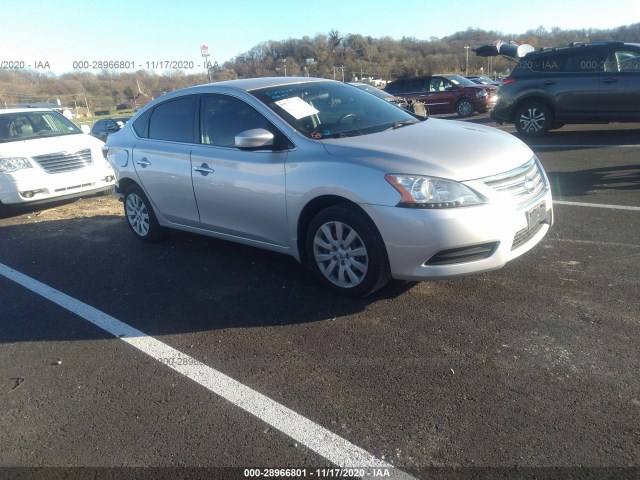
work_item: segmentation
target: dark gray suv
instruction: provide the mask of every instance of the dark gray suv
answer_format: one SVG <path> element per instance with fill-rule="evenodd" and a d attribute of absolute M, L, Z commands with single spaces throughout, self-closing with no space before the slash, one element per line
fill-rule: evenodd
<path fill-rule="evenodd" d="M 529 136 L 536 136 L 569 123 L 640 122 L 640 44 L 617 42 L 599 42 L 586 44 L 575 44 L 565 47 L 535 51 L 515 59 L 517 63 L 510 75 L 503 80 L 499 90 L 497 103 L 491 112 L 491 117 L 499 123 L 514 123 L 519 133 Z"/>

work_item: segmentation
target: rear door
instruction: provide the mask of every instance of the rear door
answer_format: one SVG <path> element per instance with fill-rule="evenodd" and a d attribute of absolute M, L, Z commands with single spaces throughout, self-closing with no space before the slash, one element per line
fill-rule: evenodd
<path fill-rule="evenodd" d="M 540 73 L 538 87 L 546 96 L 554 106 L 555 119 L 561 121 L 565 120 L 589 122 L 595 120 L 598 107 L 598 99 L 600 84 L 600 77 L 605 56 L 603 51 L 581 49 L 576 51 L 561 52 L 551 55 L 545 55 L 536 59 L 534 69 Z"/>
<path fill-rule="evenodd" d="M 141 139 L 133 149 L 132 160 L 139 179 L 150 200 L 161 214 L 171 222 L 191 226 L 199 226 L 199 217 L 193 190 L 191 171 L 191 154 L 196 138 L 195 126 L 196 112 L 196 95 L 191 95 L 167 101 L 155 107 L 149 119 L 147 138 Z"/>
<path fill-rule="evenodd" d="M 555 97 L 558 103 L 557 118 L 564 114 L 578 120 L 582 119 L 590 121 L 596 118 L 599 106 L 600 82 L 606 57 L 606 51 L 602 49 L 588 49 L 584 51 L 577 47 L 575 51 L 571 51 L 568 55 L 557 85 L 550 86 L 551 92 L 557 88 Z M 551 79 L 542 79 L 541 82 L 543 85 Z"/>

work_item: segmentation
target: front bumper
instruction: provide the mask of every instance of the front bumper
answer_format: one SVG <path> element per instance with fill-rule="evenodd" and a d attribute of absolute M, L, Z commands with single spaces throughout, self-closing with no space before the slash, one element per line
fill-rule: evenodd
<path fill-rule="evenodd" d="M 499 101 L 492 109 L 490 113 L 490 117 L 495 121 L 500 124 L 509 123 L 510 114 L 508 106 L 505 105 Z"/>
<path fill-rule="evenodd" d="M 488 204 L 474 207 L 430 210 L 361 205 L 378 227 L 386 246 L 392 275 L 396 279 L 420 281 L 453 278 L 497 269 L 531 249 L 543 239 L 553 222 L 552 194 L 548 191 L 533 202 L 521 208 L 510 205 Z M 535 223 L 527 219 L 527 212 L 534 212 L 536 216 Z"/>
<path fill-rule="evenodd" d="M 37 168 L 22 169 L 11 173 L 0 173 L 0 203 L 7 205 L 32 204 L 38 204 L 63 199 L 81 196 L 108 190 L 115 185 L 115 174 L 107 163 L 103 165 L 95 165 L 79 170 L 64 173 L 52 174 L 47 173 Z"/>

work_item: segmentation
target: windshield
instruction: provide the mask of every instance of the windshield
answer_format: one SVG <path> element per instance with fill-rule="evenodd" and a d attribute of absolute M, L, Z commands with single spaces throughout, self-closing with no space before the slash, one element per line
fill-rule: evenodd
<path fill-rule="evenodd" d="M 420 122 L 415 117 L 391 104 L 353 86 L 336 82 L 319 82 L 313 83 L 294 84 L 257 90 L 250 92 L 274 111 L 302 134 L 312 139 L 335 138 L 367 134 Z"/>
<path fill-rule="evenodd" d="M 448 75 L 444 78 L 446 78 L 452 82 L 457 85 L 460 85 L 465 87 L 472 86 L 477 86 L 477 84 L 470 80 L 462 76 L 458 75 Z"/>
<path fill-rule="evenodd" d="M 62 115 L 54 111 L 35 111 L 31 112 L 24 112 L 0 114 L 0 142 L 6 142 L 19 141 L 50 136 L 58 136 L 83 133 L 78 127 Z"/>

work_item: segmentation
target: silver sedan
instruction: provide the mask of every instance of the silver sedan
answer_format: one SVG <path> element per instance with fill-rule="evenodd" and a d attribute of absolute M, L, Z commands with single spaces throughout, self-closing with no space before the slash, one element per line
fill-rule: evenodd
<path fill-rule="evenodd" d="M 541 242 L 553 221 L 550 187 L 541 164 L 530 149 L 517 138 L 495 129 L 466 123 L 415 116 L 353 86 L 334 81 L 291 77 L 235 80 L 189 88 L 162 96 L 137 113 L 120 131 L 109 136 L 104 150 L 118 177 L 117 192 L 124 203 L 125 217 L 133 233 L 143 241 L 160 241 L 168 228 L 184 230 L 288 254 L 309 267 L 326 287 L 344 295 L 365 296 L 383 287 L 392 278 L 418 281 L 456 277 L 499 268 Z"/>

